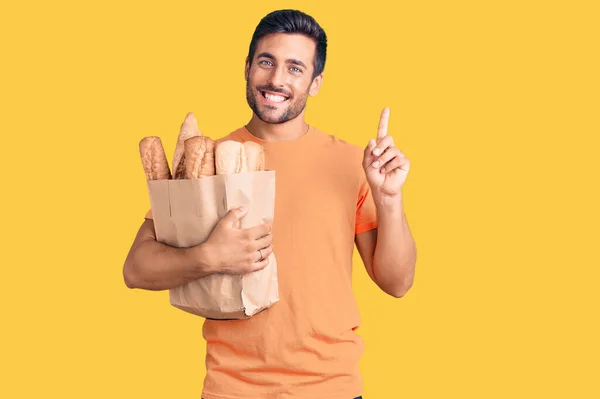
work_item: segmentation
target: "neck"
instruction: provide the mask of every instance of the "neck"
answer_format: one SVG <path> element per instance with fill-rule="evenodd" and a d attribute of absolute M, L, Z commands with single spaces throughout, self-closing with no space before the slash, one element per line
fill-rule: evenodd
<path fill-rule="evenodd" d="M 286 122 L 279 124 L 273 124 L 267 123 L 261 120 L 253 113 L 252 117 L 246 127 L 250 133 L 261 140 L 270 141 L 289 141 L 298 139 L 307 133 L 309 126 L 304 119 L 304 112 L 303 112 L 295 118 Z"/>

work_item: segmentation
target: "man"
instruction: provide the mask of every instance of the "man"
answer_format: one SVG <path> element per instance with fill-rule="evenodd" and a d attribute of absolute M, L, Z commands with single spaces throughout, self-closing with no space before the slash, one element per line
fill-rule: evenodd
<path fill-rule="evenodd" d="M 243 230 L 236 228 L 236 221 L 245 216 L 245 209 L 232 209 L 219 223 L 205 243 L 186 249 L 170 247 L 156 241 L 152 221 L 149 215 L 141 227 L 125 263 L 124 276 L 128 287 L 155 290 L 168 289 L 212 273 L 243 273 L 264 268 L 272 250 L 277 255 L 280 302 L 247 320 L 205 320 L 202 333 L 207 342 L 206 375 L 202 397 L 206 399 L 246 398 L 277 399 L 350 399 L 362 396 L 362 382 L 358 367 L 364 344 L 355 332 L 359 325 L 359 316 L 351 285 L 351 261 L 355 243 L 370 277 L 385 293 L 401 298 L 412 285 L 416 260 L 416 248 L 404 216 L 401 189 L 409 170 L 409 162 L 395 146 L 392 137 L 387 134 L 388 108 L 383 111 L 376 140 L 372 139 L 364 150 L 306 124 L 304 117 L 307 97 L 317 95 L 322 84 L 327 42 L 325 33 L 313 18 L 299 11 L 283 10 L 271 13 L 262 19 L 254 32 L 245 66 L 246 98 L 253 113 L 249 123 L 219 140 L 256 141 L 265 147 L 266 167 L 277 172 L 275 213 L 273 223 Z"/>

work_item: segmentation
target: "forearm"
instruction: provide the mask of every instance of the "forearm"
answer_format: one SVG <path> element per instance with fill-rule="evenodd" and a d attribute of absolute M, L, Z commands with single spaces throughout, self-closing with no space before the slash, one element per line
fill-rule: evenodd
<path fill-rule="evenodd" d="M 373 270 L 377 284 L 386 292 L 396 297 L 401 297 L 409 290 L 413 283 L 416 260 L 416 246 L 410 231 L 404 212 L 402 197 L 400 196 L 392 200 L 377 201 L 378 222 L 377 241 L 373 261 Z"/>
<path fill-rule="evenodd" d="M 131 252 L 126 260 L 123 272 L 126 285 L 130 288 L 137 288 L 156 291 L 170 289 L 198 279 L 212 273 L 208 260 L 207 251 L 203 244 L 189 248 L 176 248 L 151 239 L 142 242 Z"/>

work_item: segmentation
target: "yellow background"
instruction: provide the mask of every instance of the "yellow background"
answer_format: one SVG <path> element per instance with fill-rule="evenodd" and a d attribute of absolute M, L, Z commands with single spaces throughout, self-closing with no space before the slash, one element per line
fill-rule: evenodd
<path fill-rule="evenodd" d="M 598 213 L 599 85 L 599 12 L 593 1 L 425 1 L 333 3 L 322 1 L 288 2 L 110 2 L 63 1 L 4 4 L 0 12 L 2 169 L 6 175 L 2 188 L 1 314 L 2 318 L 0 393 L 1 398 L 199 398 L 205 370 L 201 319 L 169 306 L 168 293 L 127 290 L 122 279 L 122 264 L 149 204 L 137 144 L 144 135 L 161 135 L 170 160 L 179 126 L 188 110 L 196 113 L 202 133 L 216 139 L 247 122 L 251 116 L 244 97 L 243 65 L 251 35 L 261 17 L 275 8 L 297 7 L 315 16 L 329 34 L 329 53 L 322 92 L 308 103 L 307 121 L 322 130 L 362 146 L 375 136 L 381 108 L 391 107 L 390 132 L 413 164 L 404 190 L 407 215 L 419 249 L 415 286 L 402 300 L 389 297 L 375 287 L 357 260 L 354 280 L 363 322 L 359 331 L 366 340 L 366 353 L 361 363 L 365 383 L 364 398 L 600 398 L 599 298 Z"/>

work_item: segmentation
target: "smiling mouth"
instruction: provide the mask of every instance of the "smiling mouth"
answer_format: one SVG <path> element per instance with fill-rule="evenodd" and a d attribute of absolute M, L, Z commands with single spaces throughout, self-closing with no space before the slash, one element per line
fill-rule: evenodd
<path fill-rule="evenodd" d="M 276 103 L 281 103 L 287 100 L 288 100 L 289 97 L 287 97 L 280 95 L 267 92 L 263 91 L 260 91 L 263 97 L 267 99 L 268 101 Z"/>

